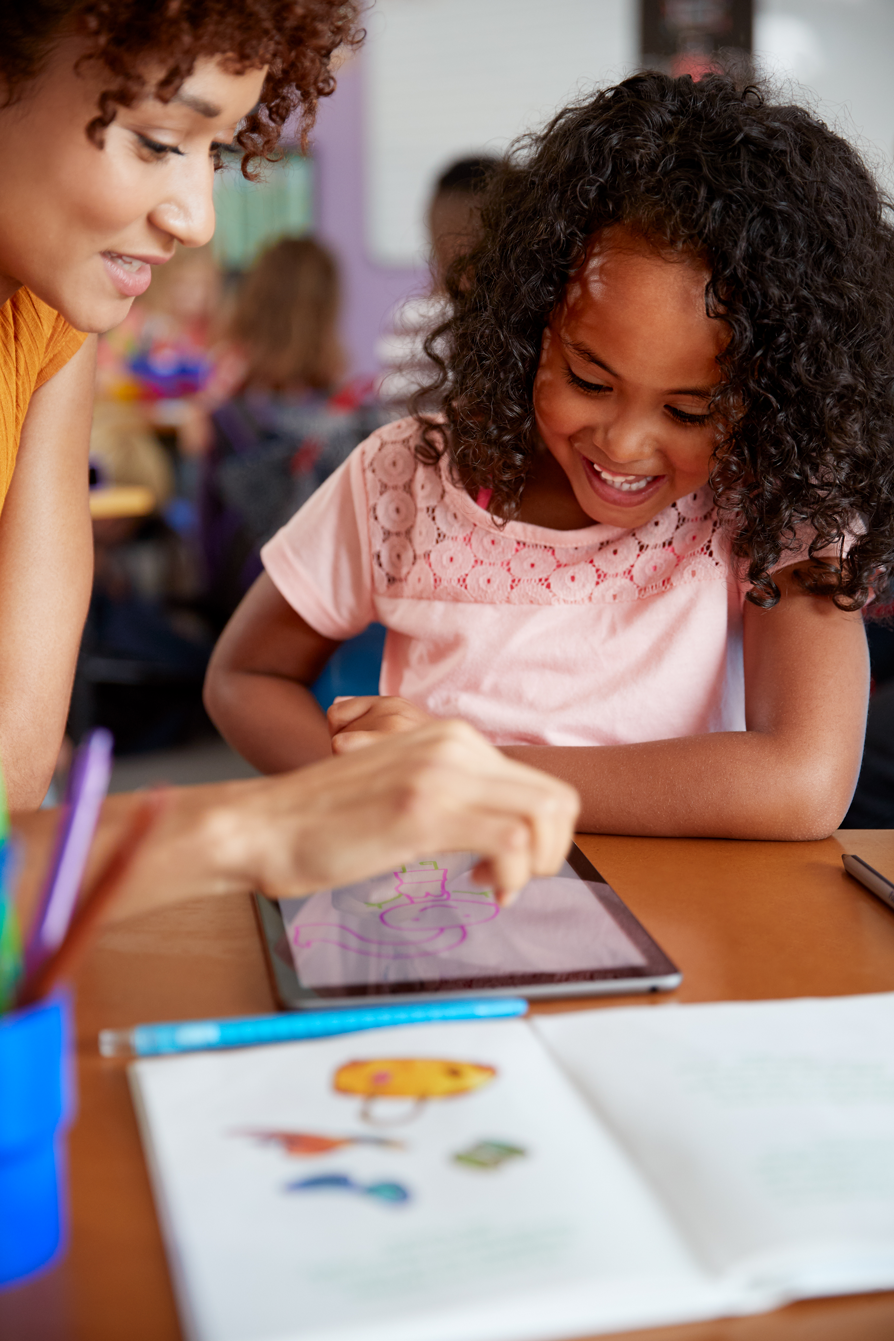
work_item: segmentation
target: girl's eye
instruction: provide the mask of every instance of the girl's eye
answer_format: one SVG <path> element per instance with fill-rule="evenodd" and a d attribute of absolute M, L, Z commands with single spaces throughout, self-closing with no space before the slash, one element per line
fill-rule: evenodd
<path fill-rule="evenodd" d="M 589 382 L 581 378 L 572 371 L 570 367 L 566 367 L 566 376 L 569 383 L 576 388 L 581 390 L 589 394 L 599 395 L 610 391 L 611 388 L 603 384 L 598 384 Z"/>
<path fill-rule="evenodd" d="M 155 141 L 151 138 L 137 132 L 137 138 L 144 149 L 154 157 L 160 160 L 170 154 L 182 156 L 184 151 L 174 146 Z"/>
<path fill-rule="evenodd" d="M 712 418 L 711 414 L 699 415 L 692 414 L 672 406 L 665 406 L 671 416 L 681 424 L 698 426 L 707 424 Z"/>

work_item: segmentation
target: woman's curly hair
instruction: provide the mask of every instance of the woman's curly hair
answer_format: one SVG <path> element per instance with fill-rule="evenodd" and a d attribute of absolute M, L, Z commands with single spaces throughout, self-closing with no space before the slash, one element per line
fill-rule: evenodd
<path fill-rule="evenodd" d="M 359 43 L 357 0 L 0 0 L 0 70 L 8 106 L 37 75 L 57 42 L 65 36 L 81 37 L 87 45 L 79 63 L 97 61 L 109 74 L 109 86 L 99 95 L 98 113 L 86 130 L 99 143 L 105 128 L 114 120 L 117 106 L 130 106 L 148 91 L 166 101 L 172 99 L 202 57 L 222 57 L 234 71 L 269 66 L 260 101 L 241 125 L 235 140 L 243 152 L 242 171 L 250 177 L 252 161 L 272 157 L 284 125 L 293 113 L 300 110 L 302 135 L 312 126 L 318 99 L 331 93 L 336 85 L 329 65 L 335 48 Z M 161 72 L 150 89 L 146 70 Z"/>
<path fill-rule="evenodd" d="M 713 410 L 725 428 L 715 453 L 710 481 L 757 604 L 769 608 L 780 598 L 770 571 L 796 543 L 796 528 L 812 528 L 811 552 L 835 545 L 838 559 L 812 563 L 804 585 L 850 609 L 890 592 L 894 544 L 894 243 L 889 203 L 854 149 L 803 108 L 771 104 L 758 89 L 717 73 L 699 80 L 646 71 L 563 110 L 541 132 L 520 139 L 498 172 L 483 205 L 481 239 L 469 256 L 456 260 L 447 279 L 452 315 L 429 337 L 426 348 L 440 371 L 415 404 L 441 406 L 446 425 L 418 410 L 424 441 L 417 450 L 428 462 L 449 451 L 455 472 L 468 489 L 492 488 L 497 515 L 515 516 L 538 441 L 531 399 L 543 332 L 595 234 L 622 223 L 675 251 L 692 251 L 711 269 L 705 309 L 729 328 Z M 848 531 L 859 533 L 846 558 L 839 557 Z"/>

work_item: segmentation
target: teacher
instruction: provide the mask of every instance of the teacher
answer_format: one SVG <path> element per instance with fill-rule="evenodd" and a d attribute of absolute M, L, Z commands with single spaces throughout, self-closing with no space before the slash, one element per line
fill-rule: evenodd
<path fill-rule="evenodd" d="M 322 0 L 32 0 L 22 5 L 0 0 L 0 460 L 0 755 L 12 810 L 34 809 L 46 792 L 60 747 L 92 578 L 87 456 L 93 393 L 95 335 L 118 324 L 177 246 L 201 246 L 215 230 L 211 183 L 224 146 L 236 146 L 246 174 L 274 152 L 285 122 L 296 112 L 306 134 L 319 99 L 332 91 L 331 54 L 358 41 L 356 3 Z M 558 866 L 569 841 L 578 801 L 571 788 L 505 758 L 462 723 L 442 722 L 345 757 L 280 777 L 185 790 L 160 823 L 150 858 L 169 874 L 158 899 L 259 884 L 273 897 L 351 881 L 432 850 L 458 848 L 482 851 L 495 885 L 507 891 Z M 116 798 L 106 804 L 105 827 L 112 830 L 133 802 Z"/>

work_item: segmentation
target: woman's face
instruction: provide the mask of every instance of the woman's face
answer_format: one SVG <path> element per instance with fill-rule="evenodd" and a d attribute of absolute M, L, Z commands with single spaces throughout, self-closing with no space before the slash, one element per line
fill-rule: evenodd
<path fill-rule="evenodd" d="M 118 324 L 151 281 L 151 267 L 169 260 L 177 242 L 194 247 L 209 241 L 215 227 L 212 194 L 215 146 L 230 143 L 238 124 L 259 99 L 265 74 L 261 68 L 233 75 L 216 60 L 202 60 L 169 104 L 148 96 L 130 108 L 119 107 L 99 146 L 87 138 L 86 127 L 98 112 L 98 97 L 110 79 L 95 62 L 86 63 L 81 74 L 74 72 L 80 45 L 66 41 L 57 48 L 42 74 L 14 105 L 0 112 L 0 303 L 23 284 L 82 331 L 104 331 Z"/>

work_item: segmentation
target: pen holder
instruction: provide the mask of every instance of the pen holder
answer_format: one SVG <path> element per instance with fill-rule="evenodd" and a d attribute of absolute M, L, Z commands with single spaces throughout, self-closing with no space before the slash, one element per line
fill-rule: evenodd
<path fill-rule="evenodd" d="M 70 1000 L 60 995 L 36 1006 L 0 1016 L 0 1288 L 48 1264 L 64 1241 L 67 1215 L 64 1130 L 73 1107 L 70 1067 Z"/>

